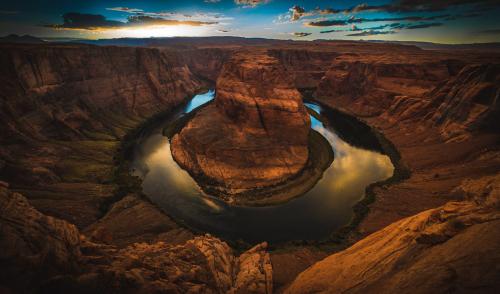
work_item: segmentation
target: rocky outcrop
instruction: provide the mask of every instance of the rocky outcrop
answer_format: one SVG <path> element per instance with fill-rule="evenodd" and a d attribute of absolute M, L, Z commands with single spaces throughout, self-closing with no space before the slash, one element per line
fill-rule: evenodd
<path fill-rule="evenodd" d="M 181 244 L 192 238 L 193 234 L 187 230 L 179 227 L 171 218 L 163 213 L 156 207 L 147 200 L 140 196 L 135 194 L 130 194 L 112 205 L 107 213 L 101 218 L 83 231 L 91 240 L 95 242 L 116 245 L 122 247 L 137 242 L 149 242 L 164 241 L 171 244 Z"/>
<path fill-rule="evenodd" d="M 265 53 L 241 53 L 234 56 L 225 66 L 217 82 L 217 91 L 215 103 L 201 110 L 172 140 L 172 153 L 177 162 L 198 178 L 204 178 L 209 182 L 215 182 L 229 194 L 239 193 L 246 190 L 270 186 L 284 181 L 300 172 L 308 161 L 308 140 L 310 123 L 309 118 L 298 91 L 293 87 L 293 83 L 279 62 Z"/>
<path fill-rule="evenodd" d="M 424 95 L 420 97 L 397 96 L 387 111 L 383 113 L 381 117 L 392 122 L 418 123 L 423 126 L 437 128 L 442 138 L 448 141 L 462 141 L 470 138 L 472 134 L 491 133 L 498 132 L 500 106 L 498 104 L 500 89 L 499 91 L 500 64 L 479 64 L 465 66 L 457 75 L 446 80 Z"/>
<path fill-rule="evenodd" d="M 79 270 L 81 260 L 80 243 L 80 234 L 75 226 L 64 221 L 41 214 L 28 203 L 27 199 L 20 194 L 10 191 L 6 182 L 0 182 L 0 262 L 2 269 L 0 276 L 0 290 L 2 285 L 12 285 L 19 290 L 31 287 L 35 288 L 42 281 L 58 274 L 75 273 Z"/>
<path fill-rule="evenodd" d="M 373 61 L 366 57 L 357 60 L 352 57 L 340 56 L 333 64 L 321 80 L 315 94 L 318 99 L 327 100 L 334 100 L 337 107 L 345 108 L 358 115 L 365 116 L 378 116 L 391 106 L 396 96 L 419 96 L 431 89 L 440 82 L 455 74 L 456 68 L 461 65 L 461 61 L 449 60 L 419 60 L 419 56 L 412 60 L 385 60 L 375 56 Z"/>
<path fill-rule="evenodd" d="M 273 49 L 269 49 L 269 54 L 279 60 L 286 70 L 293 75 L 295 86 L 300 89 L 305 89 L 316 88 L 321 79 L 329 69 L 334 60 L 338 55 L 340 54 L 334 51 L 329 51 L 327 46 L 320 46 L 320 48 L 316 48 L 312 50 L 304 49 L 291 49 L 287 48 Z M 326 51 L 321 51 L 321 47 L 325 47 Z"/>
<path fill-rule="evenodd" d="M 141 293 L 162 292 L 187 293 L 272 293 L 272 268 L 269 255 L 266 251 L 267 243 L 260 244 L 236 257 L 231 248 L 225 243 L 209 235 L 196 237 L 178 245 L 169 244 L 164 242 L 144 243 L 134 243 L 121 249 L 100 243 L 91 242 L 81 235 L 76 227 L 62 220 L 43 215 L 31 206 L 21 194 L 11 192 L 5 182 L 0 182 L 0 249 L 0 262 L 2 269 L 0 276 L 0 287 L 1 291 L 30 292 L 37 290 L 49 293 L 58 293 L 74 291 L 81 293 Z"/>
<path fill-rule="evenodd" d="M 208 48 L 188 49 L 182 50 L 181 58 L 195 76 L 203 80 L 207 80 L 211 83 L 215 84 L 221 72 L 224 65 L 236 50 L 230 47 L 226 48 Z"/>
<path fill-rule="evenodd" d="M 432 91 L 429 95 L 430 106 L 438 105 L 437 108 L 430 119 L 441 129 L 442 134 L 446 137 L 451 137 L 459 133 L 475 131 L 500 131 L 500 64 L 484 64 L 482 65 L 473 65 L 465 67 L 457 76 L 451 79 L 441 86 Z"/>
<path fill-rule="evenodd" d="M 460 194 L 465 200 L 458 202 L 450 202 L 445 205 L 399 221 L 365 238 L 346 250 L 335 254 L 319 262 L 299 275 L 285 293 L 430 293 L 471 292 L 493 293 L 500 289 L 498 264 L 500 257 L 500 177 L 497 176 L 465 181 L 455 192 Z"/>

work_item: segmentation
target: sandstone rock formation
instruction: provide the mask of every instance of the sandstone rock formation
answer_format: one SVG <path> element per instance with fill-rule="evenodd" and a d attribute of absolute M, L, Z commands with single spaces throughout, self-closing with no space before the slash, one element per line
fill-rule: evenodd
<path fill-rule="evenodd" d="M 465 200 L 458 202 L 450 202 L 445 205 L 399 221 L 378 232 L 371 235 L 352 246 L 319 262 L 299 275 L 292 285 L 287 289 L 286 293 L 439 293 L 478 291 L 484 293 L 493 293 L 500 288 L 500 272 L 497 266 L 500 261 L 500 176 L 496 176 L 466 181 L 456 190 Z"/>
<path fill-rule="evenodd" d="M 32 207 L 25 197 L 8 189 L 8 184 L 0 181 L 0 262 L 2 269 L 0 276 L 0 291 L 6 284 L 13 285 L 17 288 L 27 290 L 28 287 L 35 287 L 40 281 L 59 274 L 70 273 L 76 273 L 79 269 L 81 255 L 80 248 L 80 234 L 75 226 L 64 221 L 51 217 L 42 214 Z"/>
<path fill-rule="evenodd" d="M 215 183 L 230 194 L 277 184 L 299 173 L 308 160 L 308 139 L 310 123 L 307 112 L 302 103 L 301 96 L 280 63 L 275 59 L 264 53 L 246 53 L 236 54 L 225 66 L 217 82 L 217 91 L 215 103 L 201 110 L 172 140 L 172 153 L 177 162 L 198 178 L 202 177 Z"/>
<path fill-rule="evenodd" d="M 5 182 L 0 182 L 0 240 L 2 273 L 0 275 L 0 290 L 30 292 L 38 289 L 47 292 L 58 293 L 72 291 L 83 293 L 148 293 L 152 292 L 197 293 L 272 293 L 272 269 L 266 243 L 259 244 L 237 257 L 226 243 L 208 235 L 200 236 L 178 245 L 168 244 L 164 242 L 148 243 L 135 243 L 120 249 L 113 246 L 90 242 L 81 234 L 76 227 L 62 220 L 43 215 L 31 206 L 21 194 L 11 192 Z"/>
<path fill-rule="evenodd" d="M 474 133 L 498 131 L 500 109 L 498 105 L 500 70 L 500 64 L 476 64 L 465 66 L 457 75 L 445 80 L 439 85 L 421 97 L 398 96 L 384 115 L 384 117 L 393 121 L 419 121 L 424 124 L 429 124 L 439 129 L 443 138 L 448 139 L 459 136 L 462 140 Z"/>
<path fill-rule="evenodd" d="M 450 68 L 448 64 L 454 62 L 448 60 L 423 62 L 418 60 L 402 61 L 394 60 L 390 61 L 364 60 L 351 60 L 354 58 L 340 56 L 319 83 L 316 93 L 316 98 L 323 99 L 334 96 L 338 106 L 347 107 L 364 116 L 380 115 L 385 110 L 390 107 L 395 96 L 400 95 L 420 95 L 433 86 L 450 76 Z"/>
<path fill-rule="evenodd" d="M 498 131 L 500 127 L 500 64 L 483 64 L 481 65 L 473 65 L 465 67 L 457 76 L 449 80 L 445 85 L 438 87 L 430 93 L 429 101 L 431 105 L 439 105 L 432 116 L 431 120 L 440 127 L 444 136 L 450 137 L 458 133 L 477 131 Z"/>
<path fill-rule="evenodd" d="M 0 178 L 7 181 L 17 189 L 22 189 L 23 194 L 42 212 L 67 220 L 81 228 L 88 226 L 102 216 L 102 209 L 113 197 L 116 188 L 112 183 L 115 177 L 113 170 L 119 142 L 125 134 L 156 113 L 167 111 L 181 103 L 204 84 L 190 71 L 179 52 L 149 48 L 117 47 L 102 47 L 83 45 L 25 45 L 1 44 L 0 49 L 0 134 Z"/>

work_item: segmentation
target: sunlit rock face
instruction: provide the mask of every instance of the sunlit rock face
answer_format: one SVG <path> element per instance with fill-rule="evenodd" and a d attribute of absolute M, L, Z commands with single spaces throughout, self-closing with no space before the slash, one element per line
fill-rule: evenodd
<path fill-rule="evenodd" d="M 252 189 L 273 185 L 286 180 L 301 171 L 308 159 L 308 138 L 310 126 L 309 116 L 302 102 L 301 95 L 295 88 L 291 77 L 277 60 L 263 52 L 243 52 L 235 55 L 225 65 L 217 82 L 217 92 L 215 103 L 201 110 L 172 140 L 172 153 L 177 162 L 193 174 L 202 176 L 216 182 L 230 194 Z"/>
<path fill-rule="evenodd" d="M 466 180 L 453 192 L 463 197 L 464 201 L 453 201 L 435 209 L 428 210 L 394 223 L 360 241 L 348 249 L 330 256 L 312 266 L 298 276 L 285 293 L 420 293 L 474 292 L 477 288 L 483 293 L 493 293 L 498 287 L 498 262 L 500 255 L 499 228 L 500 176 L 491 176 L 473 180 Z"/>

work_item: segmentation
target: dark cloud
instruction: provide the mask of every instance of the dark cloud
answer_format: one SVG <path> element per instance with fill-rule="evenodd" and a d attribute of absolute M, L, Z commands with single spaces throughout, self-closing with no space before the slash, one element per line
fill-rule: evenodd
<path fill-rule="evenodd" d="M 476 33 L 483 35 L 500 35 L 500 29 L 488 29 L 490 30 L 485 30 L 479 31 Z"/>
<path fill-rule="evenodd" d="M 192 20 L 175 20 L 138 14 L 128 17 L 127 22 L 116 21 L 107 19 L 102 15 L 86 14 L 71 12 L 63 15 L 63 24 L 50 24 L 44 26 L 56 29 L 66 29 L 89 30 L 99 30 L 123 28 L 124 27 L 163 25 L 182 25 L 197 26 L 217 24 L 217 22 L 191 21 Z"/>
<path fill-rule="evenodd" d="M 470 17 L 476 17 L 489 8 L 496 7 L 500 4 L 500 0 L 443 0 L 394 0 L 391 4 L 377 5 L 360 4 L 347 9 L 339 9 L 329 8 L 323 9 L 317 8 L 310 11 L 306 11 L 302 8 L 300 13 L 295 13 L 292 6 L 290 10 L 292 14 L 291 18 L 292 22 L 306 16 L 321 15 L 348 14 L 355 14 L 361 12 L 381 12 L 396 13 L 427 12 L 433 12 L 444 11 L 448 9 L 460 6 L 467 6 L 470 11 L 453 15 L 448 15 L 449 20 Z"/>
<path fill-rule="evenodd" d="M 379 5 L 373 5 L 361 4 L 342 11 L 345 13 L 370 12 L 426 12 L 441 11 L 458 6 L 473 5 L 475 9 L 499 4 L 498 0 L 423 0 L 395 0 L 391 4 Z"/>
<path fill-rule="evenodd" d="M 306 26 L 317 27 L 339 26 L 343 26 L 348 24 L 349 22 L 349 20 L 323 20 L 319 21 L 314 21 L 305 23 Z"/>
<path fill-rule="evenodd" d="M 442 26 L 444 24 L 442 23 L 424 23 L 420 24 L 414 25 L 409 25 L 404 28 L 406 29 L 420 29 L 434 27 Z"/>
<path fill-rule="evenodd" d="M 361 31 L 358 33 L 352 33 L 345 36 L 366 36 L 386 34 L 393 34 L 400 30 L 411 29 L 411 30 L 416 29 L 421 29 L 433 27 L 442 26 L 442 23 L 424 23 L 414 24 L 394 23 L 387 24 L 376 26 L 368 27 L 361 29 L 355 25 L 351 25 L 351 27 L 347 29 L 343 29 L 329 30 L 322 31 L 319 33 L 347 32 L 352 32 Z"/>
<path fill-rule="evenodd" d="M 310 35 L 313 33 L 301 32 L 295 32 L 294 31 L 293 36 L 298 37 L 305 37 Z"/>
<path fill-rule="evenodd" d="M 291 8 L 290 7 L 291 16 L 291 20 L 294 21 L 298 20 L 306 14 L 306 12 L 304 8 L 297 5 L 296 5 Z"/>
<path fill-rule="evenodd" d="M 110 20 L 106 19 L 103 15 L 85 14 L 73 12 L 63 14 L 63 24 L 54 24 L 46 25 L 44 26 L 59 29 L 82 29 L 93 30 L 101 28 L 116 28 L 125 26 L 125 23 L 118 21 Z"/>
<path fill-rule="evenodd" d="M 367 36 L 380 35 L 393 34 L 396 32 L 392 31 L 384 31 L 370 30 L 366 30 L 358 33 L 347 34 L 346 36 Z"/>
<path fill-rule="evenodd" d="M 18 11 L 10 10 L 0 10 L 0 14 L 8 15 L 9 14 L 16 14 L 20 13 Z"/>
<path fill-rule="evenodd" d="M 341 20 L 337 19 L 333 20 L 328 20 L 314 21 L 305 23 L 306 26 L 317 27 L 340 26 L 357 23 L 381 22 L 402 21 L 428 21 L 447 18 L 450 15 L 439 15 L 435 16 L 431 16 L 427 17 L 417 16 L 395 17 L 383 18 L 358 18 L 352 17 L 348 19 Z"/>

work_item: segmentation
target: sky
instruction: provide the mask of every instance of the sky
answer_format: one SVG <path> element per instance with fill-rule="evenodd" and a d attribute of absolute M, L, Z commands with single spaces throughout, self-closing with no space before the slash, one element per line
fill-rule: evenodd
<path fill-rule="evenodd" d="M 21 35 L 27 34 L 44 38 L 74 38 L 95 39 L 129 37 L 216 36 L 233 36 L 304 40 L 325 39 L 423 41 L 441 43 L 465 43 L 496 42 L 500 41 L 500 0 L 376 0 L 368 1 L 320 0 L 298 1 L 272 0 L 132 0 L 124 1 L 84 0 L 62 1 L 58 0 L 30 1 L 24 0 L 12 1 L 0 0 L 0 35 L 16 34 Z"/>

